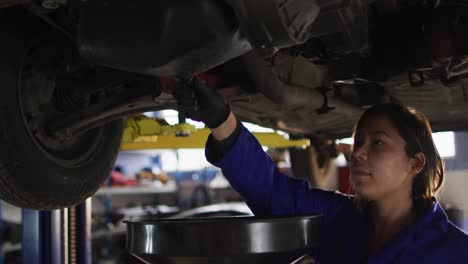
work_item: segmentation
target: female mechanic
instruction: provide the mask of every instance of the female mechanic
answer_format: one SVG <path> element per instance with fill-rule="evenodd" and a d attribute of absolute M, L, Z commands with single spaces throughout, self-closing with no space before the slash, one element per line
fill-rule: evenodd
<path fill-rule="evenodd" d="M 316 259 L 316 263 L 468 263 L 468 235 L 448 221 L 447 216 L 436 198 L 444 178 L 443 163 L 434 145 L 428 120 L 424 115 L 414 109 L 391 103 L 376 105 L 370 108 L 361 116 L 354 129 L 354 145 L 350 160 L 351 180 L 355 195 L 351 196 L 336 192 L 310 188 L 306 181 L 292 178 L 280 173 L 254 137 L 236 118 L 223 98 L 207 86 L 199 82 L 194 87 L 198 108 L 180 108 L 188 117 L 205 123 L 212 130 L 206 145 L 206 156 L 209 162 L 220 168 L 233 187 L 242 195 L 255 215 L 268 216 L 322 214 L 320 226 L 320 246 L 309 253 Z"/>

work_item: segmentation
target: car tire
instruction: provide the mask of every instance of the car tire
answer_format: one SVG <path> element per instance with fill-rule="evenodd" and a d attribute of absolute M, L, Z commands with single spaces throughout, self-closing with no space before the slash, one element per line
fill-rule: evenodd
<path fill-rule="evenodd" d="M 62 43 L 71 42 L 62 37 L 60 32 L 45 24 L 40 20 L 21 9 L 11 9 L 0 14 L 0 33 L 3 37 L 0 43 L 0 192 L 0 198 L 9 203 L 20 207 L 41 210 L 48 210 L 68 207 L 78 204 L 96 192 L 102 183 L 108 176 L 111 168 L 114 164 L 120 145 L 123 126 L 122 120 L 113 121 L 102 126 L 89 131 L 68 141 L 62 145 L 58 144 L 60 149 L 50 149 L 36 137 L 38 131 L 33 131 L 29 125 L 24 106 L 24 100 L 34 99 L 45 95 L 40 93 L 51 82 L 40 78 L 27 79 L 25 72 L 25 59 L 30 51 L 45 43 L 53 44 L 52 49 L 59 56 L 63 52 Z M 38 91 L 35 96 L 24 96 L 25 87 L 33 87 L 30 91 Z M 43 61 L 51 61 L 55 58 L 48 57 Z M 42 65 L 36 65 L 39 69 Z"/>

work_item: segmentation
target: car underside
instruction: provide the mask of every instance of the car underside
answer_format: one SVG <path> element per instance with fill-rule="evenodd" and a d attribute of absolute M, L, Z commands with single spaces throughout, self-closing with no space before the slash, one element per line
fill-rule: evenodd
<path fill-rule="evenodd" d="M 5 40 L 1 48 L 0 77 L 11 81 L 0 81 L 6 94 L 2 115 L 18 112 L 2 127 L 8 131 L 1 140 L 6 141 L 14 138 L 25 143 L 24 149 L 12 146 L 0 154 L 3 164 L 29 164 L 29 160 L 46 159 L 49 167 L 44 173 L 56 175 L 33 180 L 16 176 L 25 173 L 27 165 L 5 167 L 0 177 L 7 188 L 0 188 L 0 198 L 20 206 L 42 209 L 58 208 L 78 203 L 96 191 L 115 158 L 122 125 L 119 120 L 132 113 L 178 108 L 175 91 L 190 88 L 193 78 L 199 78 L 223 95 L 241 120 L 322 141 L 350 136 L 355 122 L 365 109 L 373 104 L 392 101 L 414 106 L 428 116 L 435 131 L 468 129 L 468 1 L 458 0 L 435 1 L 427 0 L 314 0 L 166 0 L 114 1 L 46 0 L 0 0 L 0 33 Z M 65 185 L 82 191 L 52 198 L 48 193 Z M 90 179 L 84 180 L 77 174 L 93 160 L 94 154 L 104 157 L 90 168 Z M 11 159 L 11 151 L 28 152 L 31 145 L 38 153 L 26 158 Z M 53 184 L 40 192 L 36 187 L 48 178 Z M 22 119 L 14 127 L 7 124 Z M 31 169 L 41 170 L 39 163 Z"/>

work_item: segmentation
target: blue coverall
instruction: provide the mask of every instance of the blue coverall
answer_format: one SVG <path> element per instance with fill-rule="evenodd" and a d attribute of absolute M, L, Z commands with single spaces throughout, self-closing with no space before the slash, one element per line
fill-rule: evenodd
<path fill-rule="evenodd" d="M 206 147 L 206 156 L 209 162 L 222 169 L 223 173 L 232 185 L 244 198 L 255 215 L 322 215 L 320 226 L 320 247 L 309 252 L 319 263 L 468 263 L 468 235 L 448 221 L 446 214 L 436 199 L 433 206 L 419 217 L 416 222 L 405 229 L 390 241 L 377 253 L 373 255 L 368 254 L 369 240 L 372 234 L 372 223 L 369 210 L 358 211 L 352 201 L 352 197 L 336 192 L 317 189 L 310 189 L 306 181 L 291 178 L 279 172 L 270 158 L 263 150 L 254 136 L 238 122 L 239 126 L 237 138 L 221 157 L 214 151 L 216 142 L 210 134 Z"/>

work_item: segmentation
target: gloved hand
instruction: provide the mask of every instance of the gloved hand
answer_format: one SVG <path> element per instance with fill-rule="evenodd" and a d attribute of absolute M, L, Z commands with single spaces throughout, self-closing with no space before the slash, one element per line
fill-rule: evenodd
<path fill-rule="evenodd" d="M 177 86 L 174 92 L 174 96 L 178 99 L 178 109 L 180 113 L 191 119 L 205 123 L 206 126 L 210 128 L 217 128 L 225 121 L 226 121 L 230 113 L 230 106 L 221 95 L 220 95 L 213 89 L 207 86 L 205 82 L 201 81 L 196 78 L 187 86 Z"/>

